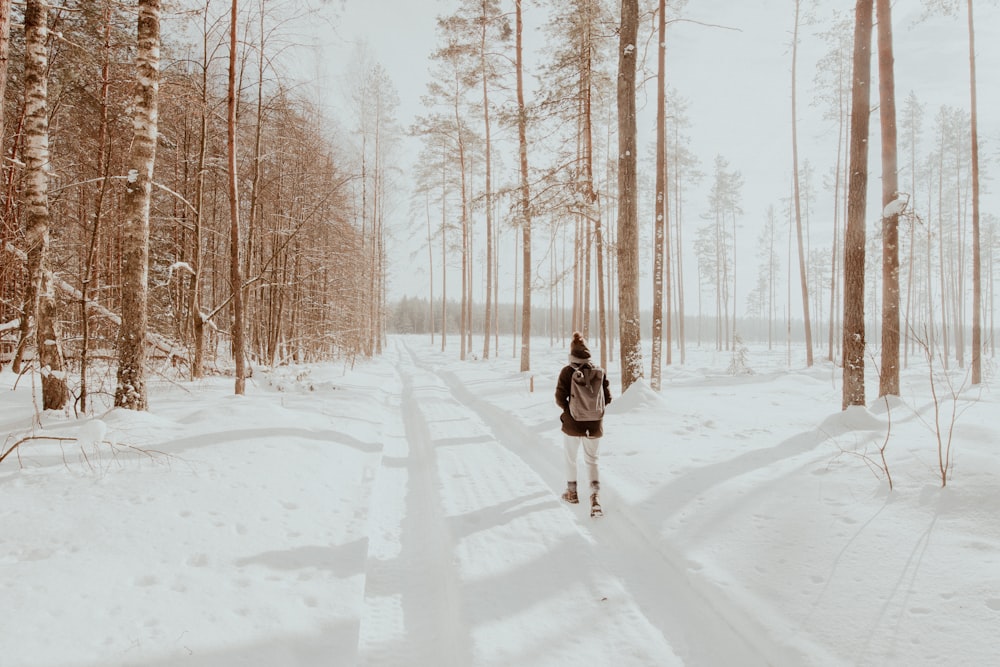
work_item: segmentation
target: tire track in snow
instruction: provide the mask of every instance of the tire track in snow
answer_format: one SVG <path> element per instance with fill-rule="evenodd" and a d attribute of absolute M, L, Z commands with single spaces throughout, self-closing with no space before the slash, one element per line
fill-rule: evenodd
<path fill-rule="evenodd" d="M 412 458 L 421 456 L 425 483 L 405 495 L 424 504 L 416 508 L 408 501 L 406 524 L 420 530 L 405 531 L 401 556 L 407 555 L 412 538 L 438 542 L 436 559 L 426 565 L 439 590 L 403 591 L 420 604 L 431 628 L 451 628 L 446 641 L 415 637 L 407 626 L 393 648 L 368 646 L 361 654 L 373 656 L 367 664 L 457 664 L 487 667 L 517 664 L 525 667 L 581 664 L 615 664 L 621 667 L 668 666 L 682 664 L 659 630 L 648 623 L 635 603 L 594 558 L 589 537 L 582 532 L 570 508 L 556 498 L 546 484 L 524 461 L 496 439 L 492 429 L 435 373 L 423 367 L 400 343 L 396 345 L 397 367 L 402 383 L 400 407 Z M 416 560 L 402 557 L 397 569 L 412 567 Z M 366 613 L 362 626 L 375 629 Z M 416 649 L 418 657 L 404 653 Z"/>
<path fill-rule="evenodd" d="M 587 518 L 581 522 L 583 531 L 591 537 L 595 559 L 615 576 L 640 607 L 650 623 L 661 631 L 685 663 L 698 665 L 737 664 L 742 666 L 808 664 L 807 654 L 795 647 L 772 639 L 764 627 L 730 595 L 688 568 L 688 561 L 681 551 L 661 542 L 654 527 L 643 525 L 638 512 L 630 512 L 628 507 L 617 505 L 613 490 L 608 489 L 603 493 L 609 516 L 596 523 Z M 536 434 L 512 414 L 475 395 L 453 373 L 433 368 L 414 357 L 414 362 L 427 371 L 435 373 L 449 388 L 457 400 L 487 425 L 501 444 L 520 457 L 550 486 L 555 497 L 564 484 L 560 452 L 539 445 Z"/>
<path fill-rule="evenodd" d="M 361 665 L 432 665 L 462 667 L 472 663 L 468 641 L 462 621 L 461 596 L 451 563 L 453 546 L 436 493 L 435 458 L 427 422 L 421 407 L 422 399 L 436 388 L 395 365 L 403 389 L 389 400 L 398 404 L 400 423 L 385 425 L 386 439 L 382 462 L 378 472 L 369 513 L 369 549 L 365 581 L 365 598 L 359 633 L 359 661 Z"/>

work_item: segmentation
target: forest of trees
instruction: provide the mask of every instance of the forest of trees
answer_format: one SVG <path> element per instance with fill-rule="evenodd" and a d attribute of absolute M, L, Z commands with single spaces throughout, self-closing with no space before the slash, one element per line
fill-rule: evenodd
<path fill-rule="evenodd" d="M 393 110 L 380 69 L 359 64 L 351 93 L 357 116 L 343 123 L 357 140 L 349 143 L 333 129 L 303 89 L 276 67 L 289 44 L 282 27 L 303 20 L 292 3 L 207 1 L 167 15 L 158 0 L 91 0 L 13 3 L 3 0 L 3 169 L 2 260 L 0 264 L 0 320 L 3 360 L 18 372 L 36 361 L 44 371 L 45 407 L 62 407 L 71 398 L 86 410 L 88 391 L 115 392 L 116 405 L 144 408 L 143 374 L 166 365 L 183 368 L 191 377 L 235 367 L 241 381 L 238 359 L 259 365 L 376 353 L 381 343 L 385 149 L 379 138 Z M 105 377 L 109 366 L 118 370 L 118 382 Z"/>
<path fill-rule="evenodd" d="M 981 170 L 977 120 L 974 0 L 923 0 L 927 15 L 959 14 L 967 20 L 969 68 L 953 75 L 968 80 L 969 105 L 928 109 L 915 91 L 897 100 L 893 82 L 892 19 L 889 0 L 857 0 L 854 11 L 820 17 L 818 2 L 788 0 L 791 139 L 789 193 L 762 212 L 745 212 L 742 168 L 723 155 L 695 155 L 687 100 L 671 86 L 670 27 L 685 21 L 686 0 L 456 0 L 439 17 L 422 111 L 408 128 L 400 123 L 398 94 L 385 68 L 359 46 L 334 90 L 347 111 L 335 119 L 293 67 L 296 30 L 320 17 L 336 26 L 336 11 L 319 2 L 251 0 L 0 0 L 0 81 L 3 163 L 0 172 L 0 365 L 41 372 L 43 407 L 88 409 L 88 394 L 101 393 L 123 408 L 146 409 L 146 375 L 168 367 L 194 377 L 232 371 L 237 394 L 255 366 L 378 355 L 388 329 L 439 334 L 442 350 L 457 333 L 461 359 L 495 355 L 501 331 L 514 337 L 523 372 L 531 369 L 530 335 L 584 332 L 605 366 L 618 359 L 623 388 L 646 374 L 658 389 L 662 366 L 683 358 L 693 337 L 728 351 L 749 333 L 773 346 L 793 340 L 844 368 L 844 406 L 864 403 L 865 360 L 879 357 L 880 394 L 898 394 L 898 372 L 911 356 L 938 355 L 943 366 L 969 364 L 974 382 L 981 382 L 982 353 L 993 354 L 995 213 L 980 212 Z M 395 236 L 418 238 L 430 279 L 420 300 L 387 304 L 388 246 Z M 827 48 L 812 75 L 817 95 L 803 111 L 798 47 L 807 38 Z M 806 114 L 836 137 L 830 154 L 800 154 L 798 122 Z M 411 190 L 402 193 L 398 147 L 408 137 L 421 144 Z M 636 99 L 654 97 L 655 124 L 640 127 Z M 824 248 L 809 242 L 816 224 L 828 225 L 833 242 Z M 544 35 L 544 48 L 527 51 L 522 40 L 527 27 Z M 869 137 L 882 148 L 879 173 L 869 173 Z M 747 265 L 758 267 L 754 285 L 739 283 Z M 651 283 L 653 301 L 641 304 L 640 280 Z M 820 188 L 831 195 L 832 210 L 818 210 Z M 500 264 L 515 265 L 513 282 L 501 281 Z M 696 266 L 697 286 L 685 286 L 686 267 Z M 706 202 L 692 196 L 703 182 L 710 188 Z M 643 359 L 642 337 L 653 341 L 651 359 Z M 878 198 L 867 192 L 869 181 L 883 186 Z"/>
<path fill-rule="evenodd" d="M 933 118 L 913 90 L 897 103 L 893 80 L 892 19 L 888 2 L 868 0 L 821 18 L 819 2 L 788 0 L 791 139 L 789 192 L 761 214 L 744 210 L 742 170 L 724 155 L 696 156 L 692 150 L 689 101 L 669 86 L 673 64 L 661 56 L 669 49 L 668 25 L 687 22 L 685 1 L 547 0 L 541 62 L 535 63 L 540 95 L 526 106 L 521 99 L 520 47 L 509 43 L 512 3 L 519 21 L 522 2 L 455 1 L 456 13 L 439 18 L 437 69 L 424 102 L 428 112 L 413 129 L 424 140 L 414 206 L 427 221 L 426 244 L 432 275 L 426 320 L 441 322 L 433 331 L 449 331 L 449 271 L 461 272 L 459 337 L 462 357 L 474 349 L 473 332 L 487 357 L 501 325 L 517 340 L 519 328 L 500 315 L 500 305 L 525 294 L 520 332 L 522 361 L 527 358 L 528 332 L 550 331 L 551 321 L 560 321 L 560 337 L 578 329 L 599 342 L 602 365 L 615 356 L 608 348 L 617 339 L 624 387 L 645 374 L 657 389 L 662 365 L 684 360 L 692 323 L 710 326 L 716 349 L 737 351 L 737 340 L 753 334 L 771 345 L 793 342 L 806 348 L 806 365 L 812 365 L 814 347 L 829 361 L 845 365 L 845 405 L 863 403 L 865 359 L 876 359 L 881 394 L 898 394 L 898 371 L 912 357 L 938 356 L 943 367 L 970 365 L 974 383 L 981 380 L 981 351 L 993 352 L 993 327 L 983 336 L 981 322 L 993 322 L 995 215 L 980 216 L 975 104 L 974 18 L 972 0 L 924 0 L 925 19 L 955 13 L 968 21 L 970 68 L 953 74 L 969 81 L 970 106 L 940 106 Z M 523 259 L 512 286 L 503 287 L 495 274 L 507 229 L 520 230 Z M 804 155 L 798 143 L 798 120 L 804 116 L 835 138 L 829 153 Z M 798 66 L 798 45 L 805 38 L 827 51 L 810 74 L 813 99 L 799 105 L 797 90 L 809 81 Z M 658 108 L 655 128 L 634 126 L 638 91 Z M 519 168 L 496 143 L 511 146 L 526 124 L 530 147 Z M 685 262 L 697 266 L 697 314 L 685 301 Z M 533 328 L 528 295 L 547 304 L 549 323 Z M 737 264 L 758 266 L 755 284 L 741 285 Z M 809 241 L 820 220 L 833 241 L 824 248 Z M 652 282 L 653 302 L 639 306 L 638 281 Z M 869 170 L 868 144 L 881 146 L 881 170 Z M 653 350 L 651 360 L 639 360 L 638 325 Z M 643 275 L 635 266 L 638 252 L 647 253 L 652 276 Z M 703 181 L 709 185 L 708 201 L 692 201 Z M 868 195 L 868 181 L 883 184 L 878 197 Z M 833 210 L 818 209 L 822 187 Z M 636 136 L 649 137 L 651 156 Z M 737 245 L 738 235 L 757 242 Z"/>

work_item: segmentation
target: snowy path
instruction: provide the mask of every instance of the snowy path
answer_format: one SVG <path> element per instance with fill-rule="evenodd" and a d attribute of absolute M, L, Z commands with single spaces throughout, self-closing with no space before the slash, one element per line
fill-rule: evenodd
<path fill-rule="evenodd" d="M 552 390 L 565 351 L 538 340 L 536 370 L 522 374 L 513 355 L 463 361 L 422 338 L 396 337 L 385 355 L 352 366 L 325 364 L 262 369 L 244 397 L 233 396 L 230 378 L 158 384 L 152 412 L 111 411 L 94 420 L 46 413 L 42 440 L 26 441 L 1 469 L 0 613 L 14 621 L 0 628 L 3 667 L 141 667 L 405 666 L 754 665 L 787 666 L 993 664 L 1000 602 L 996 398 L 976 393 L 956 429 L 956 483 L 942 490 L 935 479 L 927 431 L 896 405 L 890 456 L 896 487 L 892 492 L 857 457 L 882 441 L 886 420 L 878 410 L 841 413 L 839 393 L 824 369 L 733 378 L 711 371 L 721 365 L 709 350 L 698 365 L 676 369 L 660 394 L 637 382 L 610 405 L 601 462 L 605 519 L 590 519 L 586 506 L 564 504 L 561 440 Z M 1 373 L 0 442 L 13 442 L 32 429 L 31 387 Z M 122 445 L 149 448 L 144 456 Z"/>
<path fill-rule="evenodd" d="M 557 500 L 563 482 L 559 452 L 507 408 L 493 404 L 452 374 L 422 362 L 400 342 L 387 355 L 400 374 L 399 424 L 385 425 L 387 441 L 372 497 L 372 520 L 359 653 L 361 664 L 531 664 L 540 655 L 547 666 L 586 660 L 591 664 L 793 664 L 802 656 L 768 641 L 766 631 L 710 584 L 700 581 L 681 551 L 657 540 L 657 527 L 642 525 L 641 514 L 621 505 L 613 490 L 605 494 L 610 516 L 602 520 L 589 519 L 585 505 L 569 506 Z M 506 644 L 513 632 L 522 639 L 515 655 Z M 535 628 L 562 627 L 559 636 L 546 635 Z M 649 646 L 659 647 L 659 655 L 649 655 Z M 552 617 L 566 620 L 553 626 Z"/>

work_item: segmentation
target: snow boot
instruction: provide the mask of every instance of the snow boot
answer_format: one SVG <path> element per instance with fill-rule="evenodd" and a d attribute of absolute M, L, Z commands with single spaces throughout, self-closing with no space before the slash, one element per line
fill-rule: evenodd
<path fill-rule="evenodd" d="M 579 502 L 577 490 L 577 482 L 568 482 L 567 488 L 560 497 L 567 502 L 573 504 L 578 504 Z"/>
<path fill-rule="evenodd" d="M 603 517 L 603 512 L 599 498 L 600 483 L 596 480 L 591 482 L 591 490 L 592 492 L 590 497 L 591 505 L 591 511 L 590 513 L 591 517 Z"/>

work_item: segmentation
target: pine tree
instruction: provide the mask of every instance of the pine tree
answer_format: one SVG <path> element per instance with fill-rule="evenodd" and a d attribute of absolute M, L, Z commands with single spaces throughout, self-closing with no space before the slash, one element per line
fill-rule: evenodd
<path fill-rule="evenodd" d="M 618 249 L 620 358 L 623 393 L 634 382 L 643 376 L 639 304 L 639 250 L 637 204 L 638 193 L 636 143 L 636 74 L 638 18 L 638 0 L 622 0 L 619 39 L 618 91 L 617 95 L 619 158 L 618 190 L 619 200 L 618 223 Z"/>
<path fill-rule="evenodd" d="M 899 395 L 900 301 L 899 278 L 899 237 L 898 228 L 900 208 L 896 204 L 898 197 L 897 143 L 891 10 L 889 0 L 876 0 L 877 8 L 880 120 L 881 126 L 882 178 L 882 281 L 883 288 L 882 313 L 881 362 L 879 396 Z"/>
<path fill-rule="evenodd" d="M 851 110 L 850 165 L 848 188 L 848 214 L 845 238 L 844 287 L 843 364 L 842 407 L 865 405 L 865 334 L 864 307 L 866 240 L 865 225 L 868 171 L 867 167 L 869 126 L 871 73 L 871 45 L 873 0 L 857 0 L 855 14 L 852 99 Z"/>

